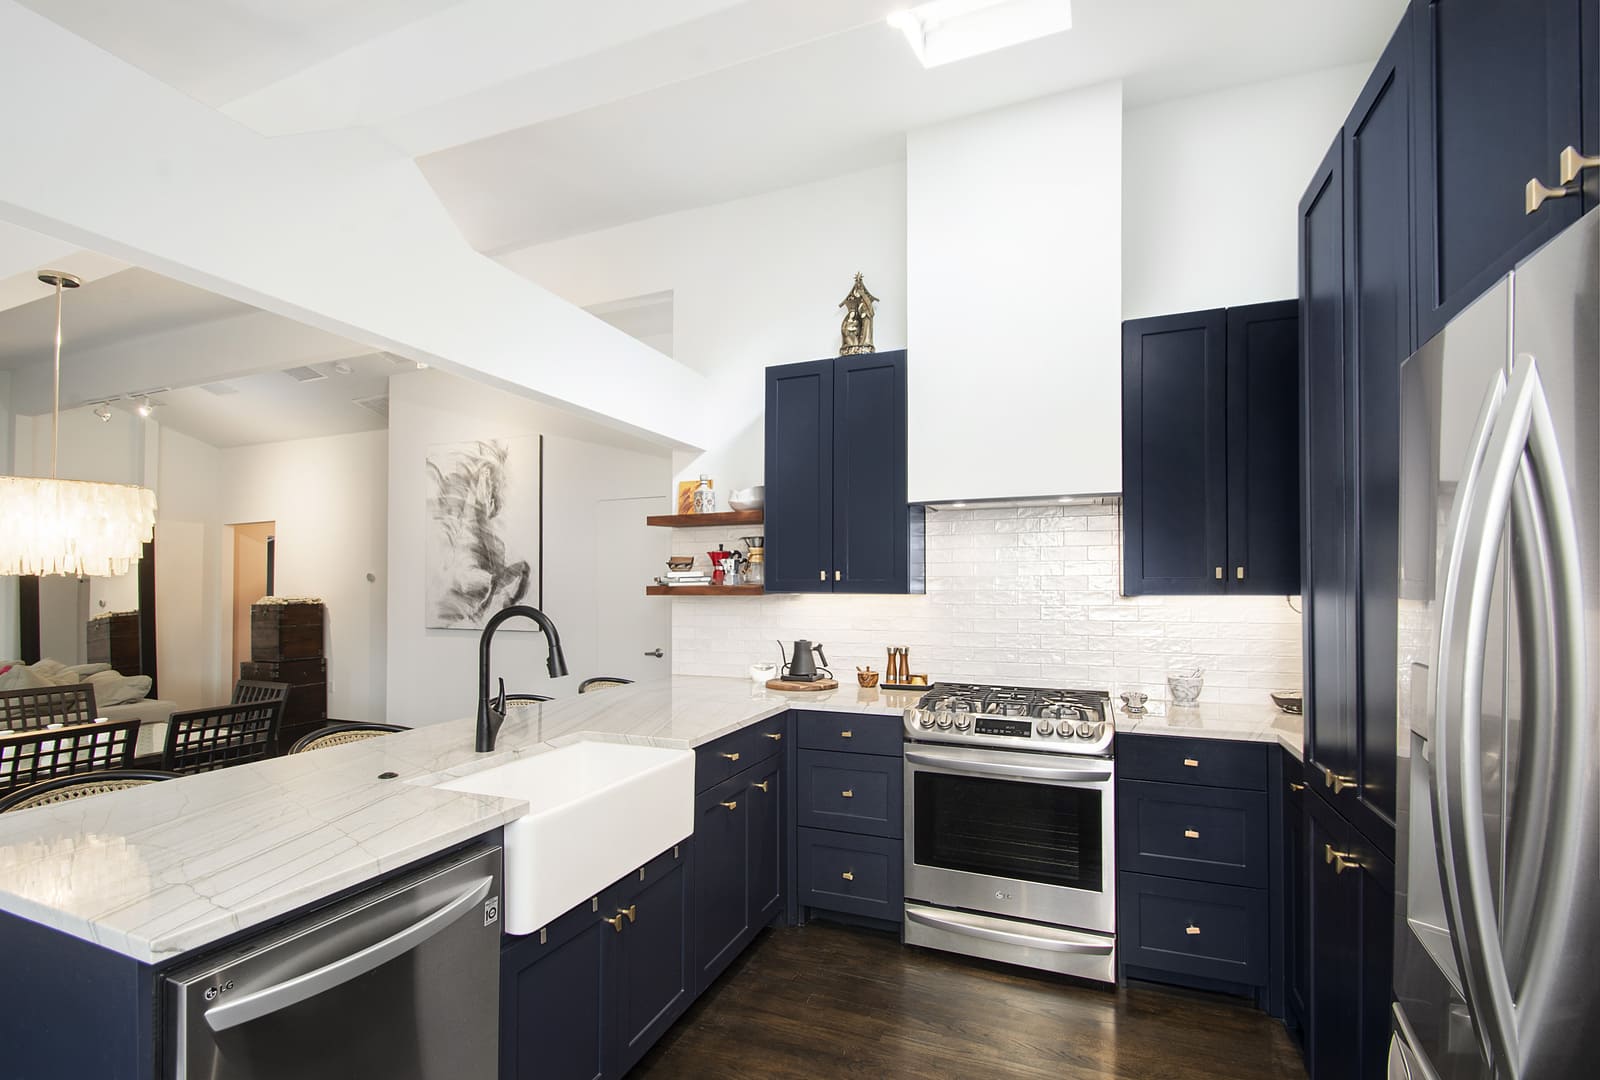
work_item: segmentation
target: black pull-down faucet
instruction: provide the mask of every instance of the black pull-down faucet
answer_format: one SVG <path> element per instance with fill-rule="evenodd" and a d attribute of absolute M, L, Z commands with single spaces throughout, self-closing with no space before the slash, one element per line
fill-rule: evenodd
<path fill-rule="evenodd" d="M 490 697 L 491 663 L 491 647 L 494 634 L 502 623 L 513 617 L 525 617 L 537 623 L 546 637 L 549 649 L 546 668 L 552 678 L 565 676 L 568 672 L 557 630 L 553 622 L 541 610 L 525 605 L 515 605 L 504 608 L 491 617 L 482 630 L 479 649 L 479 691 L 476 728 L 475 752 L 486 753 L 494 749 L 498 732 L 505 719 L 506 697 L 504 679 L 499 680 L 498 695 L 491 703 Z"/>

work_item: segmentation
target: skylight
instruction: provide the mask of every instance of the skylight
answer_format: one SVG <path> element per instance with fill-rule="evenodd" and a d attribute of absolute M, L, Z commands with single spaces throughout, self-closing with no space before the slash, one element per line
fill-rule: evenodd
<path fill-rule="evenodd" d="M 1071 0 L 930 0 L 907 9 L 895 11 L 888 16 L 888 24 L 904 34 L 922 65 L 929 68 L 965 59 L 1068 30 L 1071 26 Z"/>

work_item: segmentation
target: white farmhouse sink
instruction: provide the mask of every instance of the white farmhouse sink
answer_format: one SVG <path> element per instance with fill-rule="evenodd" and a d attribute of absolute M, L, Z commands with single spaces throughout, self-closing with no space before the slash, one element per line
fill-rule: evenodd
<path fill-rule="evenodd" d="M 441 789 L 527 800 L 529 812 L 504 827 L 504 923 L 507 933 L 532 933 L 690 835 L 693 829 L 694 759 L 693 751 L 603 742 L 580 742 L 437 785 Z"/>

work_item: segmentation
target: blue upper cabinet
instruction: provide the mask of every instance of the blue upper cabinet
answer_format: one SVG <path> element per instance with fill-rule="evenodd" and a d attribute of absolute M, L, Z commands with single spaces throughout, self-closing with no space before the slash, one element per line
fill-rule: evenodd
<path fill-rule="evenodd" d="M 1298 364 L 1298 307 L 1295 300 L 1127 321 L 1123 333 L 1124 590 L 1126 594 L 1292 594 L 1299 590 Z"/>
<path fill-rule="evenodd" d="M 1427 340 L 1496 278 L 1579 216 L 1583 197 L 1552 198 L 1531 215 L 1524 210 L 1524 190 L 1530 178 L 1559 187 L 1558 157 L 1568 145 L 1596 154 L 1600 147 L 1584 145 L 1583 55 L 1594 35 L 1594 0 L 1417 0 L 1411 13 L 1415 63 L 1413 97 L 1416 305 L 1419 340 Z"/>
<path fill-rule="evenodd" d="M 907 504 L 907 352 L 901 350 L 772 367 L 766 373 L 766 592 L 830 592 L 905 593 L 923 591 L 922 510 Z"/>

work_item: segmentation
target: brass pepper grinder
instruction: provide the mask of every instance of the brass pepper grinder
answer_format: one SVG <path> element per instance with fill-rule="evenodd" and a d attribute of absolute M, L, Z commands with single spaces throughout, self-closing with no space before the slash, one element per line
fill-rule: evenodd
<path fill-rule="evenodd" d="M 900 647 L 900 681 L 908 684 L 912 681 L 911 676 L 911 670 L 909 660 L 909 647 Z"/>

